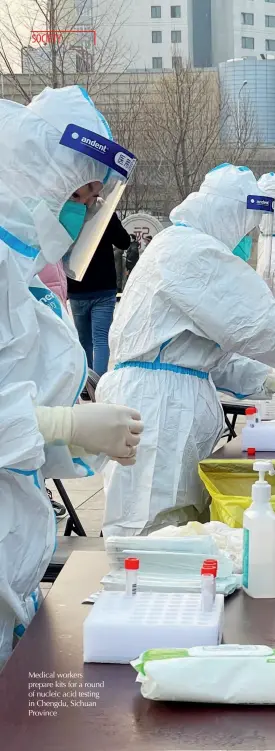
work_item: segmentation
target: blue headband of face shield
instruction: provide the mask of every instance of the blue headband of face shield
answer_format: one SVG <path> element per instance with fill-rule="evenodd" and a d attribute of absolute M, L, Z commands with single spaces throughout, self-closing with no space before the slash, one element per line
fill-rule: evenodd
<path fill-rule="evenodd" d="M 136 164 L 136 158 L 132 153 L 125 149 L 115 142 L 108 139 L 92 131 L 85 129 L 74 124 L 69 124 L 62 135 L 59 143 L 104 164 L 108 169 L 113 171 L 126 180 L 128 180 Z"/>
<path fill-rule="evenodd" d="M 274 198 L 266 196 L 260 195 L 262 196 L 256 195 L 247 195 L 247 209 L 254 211 L 260 211 L 263 213 L 274 213 Z"/>

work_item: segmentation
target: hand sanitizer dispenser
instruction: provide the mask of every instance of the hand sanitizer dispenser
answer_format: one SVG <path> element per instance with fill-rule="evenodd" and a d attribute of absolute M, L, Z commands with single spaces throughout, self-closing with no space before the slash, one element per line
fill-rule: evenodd
<path fill-rule="evenodd" d="M 253 465 L 253 470 L 259 473 L 259 478 L 252 486 L 252 502 L 249 508 L 245 511 L 243 519 L 244 536 L 243 547 L 243 587 L 249 596 L 256 598 L 275 598 L 275 516 L 270 502 L 271 496 L 271 486 L 265 479 L 265 472 L 274 476 L 275 472 L 271 461 L 256 461 Z"/>

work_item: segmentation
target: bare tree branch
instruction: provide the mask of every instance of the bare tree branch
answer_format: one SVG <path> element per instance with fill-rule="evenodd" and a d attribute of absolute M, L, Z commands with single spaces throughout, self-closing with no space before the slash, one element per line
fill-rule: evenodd
<path fill-rule="evenodd" d="M 233 102 L 221 95 L 216 72 L 194 69 L 188 64 L 181 63 L 176 66 L 173 72 L 163 72 L 156 80 L 153 93 L 145 108 L 143 135 L 143 148 L 148 160 L 150 154 L 154 153 L 156 162 L 161 166 L 156 172 L 156 179 L 166 197 L 166 205 L 170 203 L 170 208 L 198 188 L 207 172 L 218 164 L 224 161 L 238 161 L 245 156 L 247 161 L 248 154 L 254 155 L 258 147 L 253 109 L 249 101 L 244 102 L 241 112 L 237 113 Z M 236 119 L 239 115 L 239 137 L 236 143 Z"/>
<path fill-rule="evenodd" d="M 37 75 L 41 84 L 55 87 L 66 84 L 66 76 L 70 75 L 76 83 L 86 75 L 86 88 L 99 89 L 107 74 L 116 70 L 118 77 L 133 63 L 132 53 L 128 47 L 120 43 L 120 30 L 129 8 L 129 0 L 96 0 L 90 6 L 90 0 L 79 0 L 69 8 L 67 0 L 23 0 L 20 13 L 16 20 L 10 8 L 10 0 L 2 0 L 0 7 L 0 69 L 4 72 L 9 72 L 26 103 L 31 98 L 20 82 L 17 71 L 21 57 L 24 62 L 24 71 Z M 39 44 L 36 48 L 31 45 L 32 30 L 43 28 L 47 31 L 62 31 L 62 39 L 52 34 L 50 44 Z M 95 47 L 93 34 L 87 34 L 87 27 L 96 31 L 97 43 Z"/>

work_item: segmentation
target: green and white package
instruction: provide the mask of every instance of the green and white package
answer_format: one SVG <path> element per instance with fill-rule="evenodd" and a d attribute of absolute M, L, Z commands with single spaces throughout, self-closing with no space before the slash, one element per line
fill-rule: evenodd
<path fill-rule="evenodd" d="M 189 649 L 163 650 L 159 649 L 146 651 L 138 659 L 131 663 L 138 675 L 136 680 L 141 683 L 141 693 L 143 697 L 151 700 L 184 702 L 234 704 L 275 704 L 275 650 L 267 646 L 243 645 L 222 645 L 214 647 L 196 647 Z"/>

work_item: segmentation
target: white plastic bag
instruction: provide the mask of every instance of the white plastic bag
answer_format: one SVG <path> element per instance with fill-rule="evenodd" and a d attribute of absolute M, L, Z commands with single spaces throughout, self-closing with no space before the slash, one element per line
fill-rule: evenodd
<path fill-rule="evenodd" d="M 175 527 L 169 526 L 148 536 L 148 539 L 157 538 L 166 538 L 170 537 L 174 538 L 200 536 L 210 536 L 221 552 L 233 562 L 233 574 L 242 574 L 243 529 L 234 529 L 220 522 L 213 522 L 202 524 L 198 522 L 190 522 L 186 525 L 181 527 Z"/>

